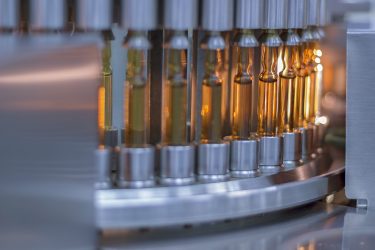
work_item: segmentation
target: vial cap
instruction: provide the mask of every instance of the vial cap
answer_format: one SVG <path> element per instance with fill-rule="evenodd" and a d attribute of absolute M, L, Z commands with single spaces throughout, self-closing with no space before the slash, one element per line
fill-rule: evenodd
<path fill-rule="evenodd" d="M 198 13 L 197 4 L 197 0 L 165 0 L 164 5 L 164 27 L 168 29 L 179 30 L 185 30 L 192 29 L 197 27 L 197 11 Z"/>
<path fill-rule="evenodd" d="M 263 4 L 264 0 L 237 0 L 236 3 L 236 14 L 235 27 L 239 29 L 258 29 L 262 28 L 264 6 Z"/>
<path fill-rule="evenodd" d="M 18 26 L 19 14 L 19 1 L 17 0 L 0 0 L 0 28 L 15 28 Z"/>
<path fill-rule="evenodd" d="M 30 18 L 30 25 L 32 29 L 59 29 L 63 28 L 66 24 L 66 0 L 30 0 L 30 11 L 31 9 Z"/>
<path fill-rule="evenodd" d="M 265 9 L 264 20 L 264 24 L 263 28 L 268 29 L 286 29 L 287 27 L 287 0 L 265 0 Z"/>
<path fill-rule="evenodd" d="M 320 0 L 307 0 L 307 15 L 306 13 L 307 18 L 306 21 L 308 26 L 315 26 L 319 25 L 320 4 Z"/>
<path fill-rule="evenodd" d="M 328 21 L 327 1 L 325 0 L 319 0 L 321 1 L 320 4 L 319 22 L 319 26 L 323 26 L 327 25 Z"/>
<path fill-rule="evenodd" d="M 231 30 L 233 27 L 234 11 L 233 0 L 203 0 L 202 19 L 202 29 L 209 31 L 222 31 Z"/>
<path fill-rule="evenodd" d="M 287 16 L 288 22 L 288 28 L 295 29 L 300 29 L 305 27 L 306 26 L 305 22 L 306 12 L 306 1 L 304 0 L 289 0 L 288 7 L 288 18 Z"/>
<path fill-rule="evenodd" d="M 126 28 L 132 30 L 138 30 L 142 31 L 155 29 L 157 26 L 157 0 L 123 0 L 122 5 L 122 25 Z"/>
<path fill-rule="evenodd" d="M 77 23 L 78 27 L 86 29 L 95 30 L 105 30 L 110 28 L 112 23 L 112 0 L 78 0 L 78 10 Z"/>

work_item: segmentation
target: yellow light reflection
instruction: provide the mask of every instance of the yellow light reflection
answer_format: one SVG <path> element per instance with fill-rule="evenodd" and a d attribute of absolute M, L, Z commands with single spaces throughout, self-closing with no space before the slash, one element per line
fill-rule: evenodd
<path fill-rule="evenodd" d="M 99 88 L 98 93 L 98 124 L 99 128 L 103 128 L 104 130 L 105 120 L 105 89 L 103 85 L 102 84 Z"/>

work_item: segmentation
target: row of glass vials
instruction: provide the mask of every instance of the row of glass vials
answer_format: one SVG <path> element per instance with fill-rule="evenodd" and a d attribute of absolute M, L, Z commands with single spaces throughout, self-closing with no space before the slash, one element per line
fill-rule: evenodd
<path fill-rule="evenodd" d="M 295 167 L 309 160 L 316 154 L 321 134 L 320 100 L 321 96 L 323 67 L 321 63 L 322 51 L 319 44 L 324 37 L 325 13 L 325 0 L 236 0 L 203 0 L 201 4 L 201 22 L 198 29 L 197 22 L 198 2 L 173 0 L 164 2 L 164 27 L 155 32 L 160 34 L 161 43 L 157 42 L 152 30 L 156 28 L 155 12 L 157 1 L 140 1 L 124 0 L 125 9 L 130 11 L 123 24 L 128 31 L 124 41 L 127 58 L 124 89 L 124 127 L 120 129 L 113 128 L 112 72 L 110 63 L 111 51 L 111 31 L 104 32 L 105 47 L 102 54 L 103 64 L 103 81 L 99 88 L 98 108 L 99 148 L 97 152 L 98 187 L 148 187 L 159 183 L 163 185 L 179 185 L 190 184 L 196 181 L 207 182 L 226 180 L 230 177 L 254 177 L 262 173 L 277 172 L 285 168 Z M 123 135 L 119 147 L 115 141 L 118 132 Z M 153 134 L 159 134 L 160 140 L 156 142 L 151 139 Z M 150 56 L 152 50 L 158 52 L 159 57 Z M 160 81 L 152 81 L 154 75 L 160 75 Z M 159 114 L 160 119 L 151 119 L 153 113 Z"/>

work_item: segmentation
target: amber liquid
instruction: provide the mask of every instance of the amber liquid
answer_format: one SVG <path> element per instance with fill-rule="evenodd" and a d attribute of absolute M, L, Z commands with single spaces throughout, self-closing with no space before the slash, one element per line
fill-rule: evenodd
<path fill-rule="evenodd" d="M 145 74 L 144 62 L 145 58 L 144 52 L 140 50 L 128 50 L 128 62 L 125 87 L 125 106 L 124 110 L 125 114 L 125 145 L 131 147 L 141 147 L 148 143 L 149 103 L 149 88 Z"/>
<path fill-rule="evenodd" d="M 202 97 L 201 120 L 202 124 L 201 135 L 201 143 L 220 143 L 222 136 L 222 118 L 221 114 L 222 100 L 222 88 L 223 82 L 219 71 L 221 64 L 221 50 L 207 50 L 206 54 L 205 63 L 205 73 L 204 78 L 202 84 Z"/>
<path fill-rule="evenodd" d="M 298 75 L 296 79 L 297 83 L 298 100 L 297 103 L 297 117 L 298 127 L 306 127 L 307 125 L 307 123 L 304 116 L 305 106 L 305 77 L 307 76 L 299 75 Z"/>
<path fill-rule="evenodd" d="M 167 53 L 167 80 L 164 89 L 164 101 L 163 142 L 167 144 L 178 145 L 182 145 L 187 143 L 187 90 L 186 67 L 186 50 L 180 50 L 170 49 Z"/>
<path fill-rule="evenodd" d="M 261 72 L 259 76 L 258 97 L 258 129 L 257 131 L 259 136 L 274 136 L 279 135 L 281 131 L 279 130 L 278 125 L 278 90 L 278 86 L 277 79 L 278 81 L 277 71 L 278 47 L 268 47 L 262 44 L 261 49 L 261 62 L 262 68 Z"/>
<path fill-rule="evenodd" d="M 232 134 L 233 138 L 238 139 L 245 139 L 249 138 L 251 130 L 252 112 L 252 103 L 253 81 L 252 71 L 253 57 L 253 48 L 243 48 L 237 47 L 238 58 L 237 69 L 237 73 L 234 78 L 234 83 L 232 96 L 233 96 L 232 103 L 233 107 L 232 120 Z"/>

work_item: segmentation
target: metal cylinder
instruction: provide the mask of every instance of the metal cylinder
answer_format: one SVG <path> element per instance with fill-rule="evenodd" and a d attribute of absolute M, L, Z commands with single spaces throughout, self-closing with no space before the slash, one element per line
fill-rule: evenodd
<path fill-rule="evenodd" d="M 306 18 L 306 22 L 307 26 L 317 26 L 319 25 L 320 15 L 320 0 L 307 0 L 307 7 Z"/>
<path fill-rule="evenodd" d="M 318 147 L 319 143 L 319 126 L 318 124 L 314 124 L 314 126 L 312 126 L 313 132 L 313 154 L 317 155 L 316 154 L 317 150 L 319 146 Z"/>
<path fill-rule="evenodd" d="M 322 152 L 322 148 L 324 143 L 324 138 L 326 131 L 327 127 L 327 123 L 320 123 L 320 122 L 316 124 L 318 132 L 317 135 L 317 152 L 320 153 Z"/>
<path fill-rule="evenodd" d="M 287 27 L 291 29 L 300 29 L 305 27 L 306 25 L 306 21 L 305 23 L 306 17 L 306 0 L 289 0 L 288 7 L 287 23 Z"/>
<path fill-rule="evenodd" d="M 84 29 L 91 30 L 103 30 L 110 29 L 112 24 L 112 0 L 78 0 L 78 6 L 77 26 Z"/>
<path fill-rule="evenodd" d="M 232 177 L 253 177 L 257 176 L 259 172 L 258 169 L 258 140 L 254 139 L 252 140 L 235 140 L 231 141 L 230 156 L 230 168 Z"/>
<path fill-rule="evenodd" d="M 283 166 L 286 168 L 292 168 L 297 166 L 301 164 L 302 163 L 301 158 L 301 133 L 299 132 L 293 132 L 295 133 L 289 132 L 291 133 L 283 133 Z"/>
<path fill-rule="evenodd" d="M 66 4 L 67 0 L 30 0 L 30 27 L 35 30 L 56 30 L 64 28 L 66 24 L 67 17 Z"/>
<path fill-rule="evenodd" d="M 264 0 L 236 0 L 236 4 L 235 27 L 239 29 L 258 29 L 262 28 L 263 21 L 264 5 Z"/>
<path fill-rule="evenodd" d="M 192 145 L 185 145 L 181 146 L 160 146 L 160 183 L 166 185 L 185 185 L 193 183 L 195 180 L 194 174 L 195 160 L 195 147 Z"/>
<path fill-rule="evenodd" d="M 320 0 L 320 4 L 319 21 L 319 26 L 325 26 L 327 25 L 329 20 L 327 11 L 327 0 Z"/>
<path fill-rule="evenodd" d="M 222 143 L 210 144 L 202 144 L 198 145 L 198 179 L 203 182 L 209 182 L 222 181 L 228 179 L 229 175 L 230 153 L 230 145 L 227 141 Z"/>
<path fill-rule="evenodd" d="M 164 5 L 164 26 L 166 29 L 179 30 L 184 30 L 193 29 L 197 27 L 197 15 L 198 11 L 197 0 L 165 0 Z"/>
<path fill-rule="evenodd" d="M 312 126 L 310 126 L 306 128 L 300 128 L 301 136 L 301 153 L 303 162 L 306 162 L 312 159 L 313 158 L 314 146 L 314 130 Z"/>
<path fill-rule="evenodd" d="M 122 0 L 122 24 L 126 29 L 133 30 L 151 30 L 157 28 L 157 0 Z"/>
<path fill-rule="evenodd" d="M 106 189 L 111 187 L 111 150 L 108 148 L 100 148 L 102 149 L 97 149 L 95 152 L 95 162 L 96 176 L 96 180 L 95 187 L 98 189 Z"/>
<path fill-rule="evenodd" d="M 151 146 L 141 148 L 129 148 L 123 147 L 120 152 L 118 180 L 117 184 L 120 187 L 138 188 L 147 187 L 155 185 L 154 175 L 155 149 Z"/>
<path fill-rule="evenodd" d="M 17 28 L 19 21 L 19 11 L 20 9 L 19 4 L 19 0 L 0 0 L 0 29 L 12 29 Z"/>
<path fill-rule="evenodd" d="M 202 19 L 202 23 L 201 25 L 204 30 L 211 31 L 225 31 L 233 29 L 234 10 L 233 1 L 231 0 L 203 0 Z"/>
<path fill-rule="evenodd" d="M 283 142 L 282 137 L 272 136 L 266 136 L 260 138 L 259 149 L 259 167 L 261 172 L 263 173 L 267 173 L 271 172 L 271 173 L 280 171 L 282 165 L 283 147 Z"/>
<path fill-rule="evenodd" d="M 115 147 L 118 145 L 118 130 L 114 128 L 110 128 L 112 129 L 105 130 L 104 133 L 104 143 L 106 146 Z"/>
<path fill-rule="evenodd" d="M 263 26 L 264 29 L 283 29 L 287 28 L 287 0 L 265 0 L 265 10 Z"/>

